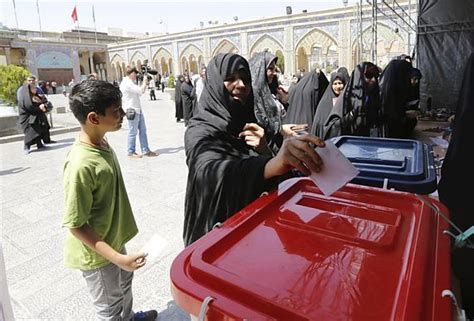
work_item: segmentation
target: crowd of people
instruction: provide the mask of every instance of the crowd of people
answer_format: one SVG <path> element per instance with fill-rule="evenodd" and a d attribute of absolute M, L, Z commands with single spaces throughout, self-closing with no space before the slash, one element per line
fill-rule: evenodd
<path fill-rule="evenodd" d="M 211 59 L 207 67 L 202 67 L 198 77 L 186 73 L 177 77 L 175 85 L 175 118 L 178 123 L 183 119 L 186 128 L 184 140 L 188 175 L 185 198 L 183 237 L 186 246 L 192 243 L 285 179 L 320 171 L 324 165 L 317 150 L 325 147 L 324 140 L 341 135 L 374 137 L 409 138 L 417 120 L 421 72 L 412 66 L 411 58 L 405 55 L 392 60 L 383 70 L 371 62 L 361 62 L 351 73 L 342 66 L 327 76 L 319 69 L 296 75 L 294 84 L 287 90 L 279 81 L 278 58 L 269 52 L 262 52 L 248 60 L 237 54 L 220 54 Z M 128 157 L 158 156 L 149 149 L 144 115 L 139 98 L 148 88 L 151 100 L 156 99 L 154 91 L 165 87 L 164 77 L 144 78 L 140 87 L 137 83 L 138 69 L 127 66 L 126 75 L 119 86 L 92 77 L 74 86 L 69 97 L 70 107 L 81 126 L 81 131 L 66 159 L 64 174 L 66 202 L 63 225 L 70 230 L 66 243 L 65 258 L 66 266 L 82 270 L 99 318 L 133 318 L 131 292 L 132 272 L 146 264 L 145 253 L 126 254 L 125 244 L 138 233 L 115 152 L 104 137 L 106 133 L 119 130 L 126 115 L 129 124 Z M 29 84 L 22 87 L 19 97 L 20 110 L 25 110 L 25 148 L 50 138 L 46 133 L 47 123 L 42 116 L 34 119 L 29 115 L 42 115 L 44 104 L 33 85 Z M 147 320 L 156 318 L 156 310 L 140 314 Z M 141 154 L 136 152 L 136 135 L 140 140 Z M 446 193 L 446 204 L 450 203 L 453 198 Z M 471 279 L 472 275 L 463 268 L 463 272 Z M 450 156 L 461 153 L 459 148 Z M 472 85 L 472 78 L 467 85 Z"/>

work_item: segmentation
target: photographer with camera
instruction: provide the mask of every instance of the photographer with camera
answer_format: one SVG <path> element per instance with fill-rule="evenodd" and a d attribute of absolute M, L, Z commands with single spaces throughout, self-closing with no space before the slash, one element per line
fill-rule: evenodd
<path fill-rule="evenodd" d="M 150 150 L 147 137 L 145 120 L 141 106 L 140 97 L 146 90 L 149 80 L 147 73 L 142 74 L 134 67 L 127 66 L 125 73 L 126 73 L 126 77 L 124 77 L 120 85 L 120 89 L 122 93 L 122 106 L 125 110 L 129 125 L 128 146 L 128 156 L 134 158 L 141 158 L 142 155 L 150 157 L 158 156 L 158 154 Z M 138 132 L 142 154 L 138 154 L 136 151 L 136 137 Z M 139 75 L 143 79 L 141 87 L 135 84 Z"/>

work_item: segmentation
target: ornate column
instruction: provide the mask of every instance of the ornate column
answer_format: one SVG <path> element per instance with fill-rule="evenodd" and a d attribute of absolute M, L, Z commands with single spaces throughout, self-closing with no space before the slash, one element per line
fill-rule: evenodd
<path fill-rule="evenodd" d="M 93 51 L 89 51 L 89 69 L 90 73 L 96 72 L 94 63 L 93 58 Z"/>
<path fill-rule="evenodd" d="M 73 70 L 74 78 L 76 83 L 80 81 L 81 77 L 80 66 L 79 54 L 79 50 L 77 49 L 72 49 L 71 52 L 71 57 L 73 61 Z"/>
<path fill-rule="evenodd" d="M 352 68 L 352 61 L 351 56 L 352 58 L 351 37 L 351 28 L 350 19 L 344 19 L 339 22 L 339 27 L 338 50 L 338 57 L 339 63 L 338 61 L 339 66 L 343 66 L 348 68 L 350 71 Z"/>
<path fill-rule="evenodd" d="M 26 49 L 26 64 L 27 68 L 31 73 L 31 74 L 36 76 L 37 78 L 38 76 L 38 71 L 36 65 L 36 51 L 30 44 Z"/>
<path fill-rule="evenodd" d="M 173 41 L 172 43 L 172 47 L 173 65 L 173 73 L 175 77 L 179 74 L 183 73 L 182 72 L 181 69 L 181 65 L 179 57 L 178 43 L 177 41 Z"/>
<path fill-rule="evenodd" d="M 5 52 L 6 60 L 7 65 L 11 63 L 11 59 L 10 54 L 11 56 L 10 48 L 6 47 L 8 48 L 4 48 Z"/>
<path fill-rule="evenodd" d="M 209 36 L 207 36 L 203 38 L 203 48 L 204 60 L 204 64 L 207 66 L 211 58 L 211 45 Z"/>
<path fill-rule="evenodd" d="M 248 33 L 246 32 L 241 32 L 241 51 L 242 49 L 241 55 L 248 60 L 249 59 L 250 59 L 249 55 L 248 40 Z"/>
<path fill-rule="evenodd" d="M 292 25 L 286 25 L 285 27 L 283 44 L 284 46 L 283 51 L 284 49 L 283 55 L 284 53 L 285 67 L 285 74 L 289 74 L 294 75 L 296 70 L 295 65 L 295 55 L 293 27 Z"/>

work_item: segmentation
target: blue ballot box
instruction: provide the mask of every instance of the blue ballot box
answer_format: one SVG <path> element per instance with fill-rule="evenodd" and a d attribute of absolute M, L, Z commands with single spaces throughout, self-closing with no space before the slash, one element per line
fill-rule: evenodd
<path fill-rule="evenodd" d="M 433 154 L 431 146 L 415 140 L 348 136 L 341 136 L 330 139 L 361 173 L 351 182 L 358 184 L 369 186 L 380 187 L 421 194 L 429 194 L 435 191 L 437 187 L 436 173 Z"/>

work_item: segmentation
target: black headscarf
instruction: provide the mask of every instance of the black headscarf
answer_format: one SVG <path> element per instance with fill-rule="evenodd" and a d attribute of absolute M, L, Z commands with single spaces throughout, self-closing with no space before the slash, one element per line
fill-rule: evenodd
<path fill-rule="evenodd" d="M 419 69 L 412 67 L 412 68 L 409 73 L 409 79 L 414 78 L 415 78 L 419 81 L 414 85 L 410 85 L 408 100 L 408 104 L 407 108 L 413 110 L 415 110 L 419 108 L 420 95 L 420 81 L 422 77 L 421 71 Z"/>
<path fill-rule="evenodd" d="M 327 138 L 343 135 L 365 136 L 367 137 L 371 136 L 371 128 L 376 128 L 378 133 L 375 136 L 381 136 L 383 131 L 382 128 L 382 118 L 380 106 L 380 100 L 378 82 L 374 87 L 369 90 L 365 82 L 364 73 L 374 73 L 378 71 L 378 67 L 369 62 L 363 62 L 356 66 L 349 81 L 345 87 L 341 97 L 337 101 L 329 116 L 324 130 L 326 139 Z"/>
<path fill-rule="evenodd" d="M 289 105 L 287 114 L 284 120 L 284 124 L 307 124 L 310 126 L 313 122 L 313 118 L 316 112 L 317 106 L 329 83 L 325 75 L 322 71 L 317 72 L 313 71 L 304 76 L 292 89 L 289 93 Z"/>
<path fill-rule="evenodd" d="M 345 85 L 346 84 L 349 82 L 350 78 L 349 72 L 348 71 L 346 67 L 339 67 L 336 72 L 338 74 L 344 78 L 341 78 L 341 79 Z"/>
<path fill-rule="evenodd" d="M 406 112 L 410 94 L 410 73 L 413 68 L 410 63 L 404 60 L 392 60 L 385 68 L 380 78 L 380 91 L 381 105 L 384 112 L 385 126 L 385 137 L 394 138 L 408 138 L 413 128 L 416 123 L 416 119 L 410 119 L 406 117 Z"/>
<path fill-rule="evenodd" d="M 329 137 L 324 137 L 328 134 L 325 131 L 325 126 L 327 126 L 328 118 L 334 106 L 333 104 L 333 100 L 336 96 L 332 88 L 332 84 L 336 79 L 342 81 L 345 87 L 349 78 L 342 72 L 337 71 L 331 74 L 330 83 L 325 92 L 318 105 L 311 128 L 310 133 L 325 140 Z M 340 96 L 343 94 L 341 92 Z"/>
<path fill-rule="evenodd" d="M 207 70 L 207 79 L 199 103 L 199 110 L 197 115 L 192 118 L 185 134 L 185 149 L 189 171 L 186 191 L 185 206 L 184 241 L 187 246 L 205 234 L 218 222 L 222 222 L 254 200 L 266 189 L 263 172 L 269 157 L 256 155 L 238 136 L 246 123 L 256 122 L 253 109 L 253 97 L 251 93 L 245 106 L 232 99 L 224 85 L 224 80 L 230 75 L 241 69 L 250 76 L 249 64 L 244 58 L 236 54 L 219 54 L 210 61 Z"/>
<path fill-rule="evenodd" d="M 263 52 L 255 55 L 249 62 L 252 79 L 252 85 L 254 97 L 254 109 L 256 118 L 259 125 L 264 128 L 269 147 L 275 152 L 277 152 L 282 142 L 282 137 L 280 133 L 282 122 L 280 110 L 273 96 L 277 94 L 278 81 L 276 77 L 274 77 L 272 83 L 268 85 L 266 72 L 272 62 L 276 62 L 278 58 L 274 55 L 268 52 Z"/>
<path fill-rule="evenodd" d="M 464 232 L 474 224 L 474 204 L 472 200 L 472 190 L 469 186 L 474 180 L 474 173 L 472 166 L 474 156 L 472 139 L 474 134 L 474 52 L 469 58 L 466 66 L 454 122 L 454 127 L 448 150 L 443 163 L 438 189 L 441 202 L 445 204 L 449 210 L 451 220 Z M 460 282 L 463 305 L 466 310 L 468 316 L 474 316 L 474 250 L 467 248 L 453 249 L 452 256 L 453 270 Z"/>

